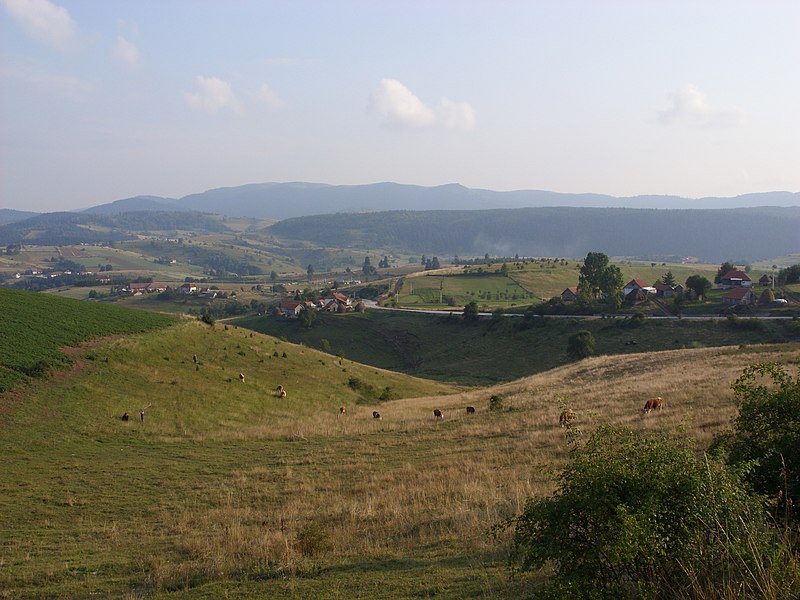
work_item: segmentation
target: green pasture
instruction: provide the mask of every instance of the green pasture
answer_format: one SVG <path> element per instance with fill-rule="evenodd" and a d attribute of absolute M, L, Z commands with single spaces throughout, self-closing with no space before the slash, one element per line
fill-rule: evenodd
<path fill-rule="evenodd" d="M 473 300 L 481 307 L 505 307 L 530 304 L 536 299 L 511 278 L 492 274 L 457 275 L 425 275 L 405 278 L 403 287 L 397 300 L 398 306 L 408 306 L 413 308 L 440 307 L 447 306 L 447 298 L 453 298 L 455 307 L 461 308 Z"/>

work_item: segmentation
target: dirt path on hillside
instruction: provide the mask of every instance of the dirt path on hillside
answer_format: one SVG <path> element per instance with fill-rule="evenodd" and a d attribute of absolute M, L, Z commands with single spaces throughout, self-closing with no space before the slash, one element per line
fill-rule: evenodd
<path fill-rule="evenodd" d="M 65 369 L 51 368 L 45 378 L 32 378 L 27 382 L 18 385 L 6 392 L 0 393 L 0 428 L 4 425 L 6 416 L 21 402 L 29 395 L 49 385 L 63 382 L 74 377 L 88 368 L 88 362 L 83 356 L 86 350 L 94 348 L 106 343 L 121 338 L 120 334 L 93 339 L 74 346 L 63 347 L 58 350 L 66 355 L 70 361 L 69 365 Z"/>

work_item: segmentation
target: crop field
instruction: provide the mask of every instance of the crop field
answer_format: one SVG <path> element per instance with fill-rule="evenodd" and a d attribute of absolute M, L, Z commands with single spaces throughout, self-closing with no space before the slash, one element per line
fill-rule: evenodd
<path fill-rule="evenodd" d="M 795 366 L 800 362 L 798 345 L 713 348 L 596 357 L 496 387 L 467 391 L 378 369 L 235 327 L 191 322 L 95 343 L 74 354 L 77 367 L 70 376 L 41 380 L 5 399 L 0 418 L 0 454 L 6 460 L 0 486 L 0 598 L 377 598 L 535 598 L 540 574 L 512 577 L 505 566 L 510 532 L 494 527 L 521 511 L 527 498 L 551 493 L 568 453 L 567 439 L 557 420 L 562 406 L 574 407 L 580 436 L 602 423 L 619 423 L 637 430 L 682 430 L 704 448 L 715 433 L 728 426 L 736 411 L 729 385 L 748 364 L 772 360 Z M 643 418 L 638 410 L 645 398 L 656 395 L 666 398 L 665 410 Z M 274 393 L 278 382 L 289 391 L 284 400 Z M 488 409 L 492 394 L 502 399 L 496 410 Z M 433 419 L 433 408 L 444 411 L 444 420 Z M 125 410 L 133 417 L 126 423 L 119 418 Z"/>
<path fill-rule="evenodd" d="M 531 304 L 535 300 L 533 296 L 520 287 L 514 279 L 493 274 L 473 275 L 458 275 L 445 276 L 437 275 L 425 275 L 406 278 L 398 302 L 399 306 L 443 308 L 448 303 L 440 301 L 440 291 L 442 298 L 453 297 L 456 306 L 461 308 L 471 301 L 477 302 L 479 306 L 493 307 Z"/>
<path fill-rule="evenodd" d="M 166 326 L 174 320 L 163 315 L 141 311 L 129 311 L 113 306 L 56 298 L 51 296 L 0 288 L 0 341 L 0 392 L 9 390 L 13 385 L 45 375 L 50 368 L 65 368 L 70 362 L 69 358 L 58 350 L 64 346 L 75 345 L 94 337 L 121 334 L 128 334 Z"/>

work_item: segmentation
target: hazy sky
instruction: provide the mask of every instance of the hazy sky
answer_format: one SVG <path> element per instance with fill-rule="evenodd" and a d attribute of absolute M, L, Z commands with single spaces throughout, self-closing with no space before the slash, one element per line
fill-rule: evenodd
<path fill-rule="evenodd" d="M 177 197 L 211 188 L 261 182 L 311 181 L 345 185 L 386 181 L 425 185 L 452 183 L 498 190 L 527 189 L 633 195 L 730 196 L 753 191 L 800 190 L 800 8 L 798 0 L 737 2 L 732 0 L 440 1 L 95 0 L 0 0 L 0 207 L 44 211 L 80 208 L 140 194 Z"/>

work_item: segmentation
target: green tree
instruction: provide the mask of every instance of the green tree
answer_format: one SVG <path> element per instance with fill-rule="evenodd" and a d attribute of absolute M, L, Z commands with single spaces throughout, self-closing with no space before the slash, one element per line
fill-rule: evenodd
<path fill-rule="evenodd" d="M 307 275 L 310 280 L 313 276 L 315 272 L 315 270 L 314 268 L 310 263 L 307 268 Z"/>
<path fill-rule="evenodd" d="M 765 512 L 759 502 L 748 494 L 745 484 L 719 461 L 696 455 L 685 441 L 665 435 L 652 435 L 602 425 L 584 446 L 573 448 L 571 462 L 561 474 L 559 489 L 553 497 L 528 500 L 522 515 L 514 520 L 515 530 L 512 559 L 523 572 L 550 565 L 555 571 L 549 587 L 550 597 L 575 599 L 716 597 L 722 584 L 740 593 L 725 597 L 760 598 L 761 594 L 752 575 L 753 564 L 769 553 L 771 539 L 765 527 Z M 704 590 L 705 594 L 691 594 L 692 590 Z"/>
<path fill-rule="evenodd" d="M 274 284 L 278 277 L 278 275 L 276 271 L 272 270 L 270 274 L 270 281 Z"/>
<path fill-rule="evenodd" d="M 720 266 L 714 279 L 714 283 L 719 283 L 724 276 L 731 271 L 736 270 L 736 265 L 730 262 L 726 261 Z"/>
<path fill-rule="evenodd" d="M 746 475 L 756 491 L 767 495 L 773 499 L 780 510 L 792 505 L 800 507 L 800 375 L 793 378 L 784 366 L 770 363 L 763 363 L 749 366 L 731 387 L 739 403 L 739 413 L 734 422 L 733 435 L 725 434 L 718 437 L 715 444 L 729 449 L 729 461 L 733 464 L 750 464 L 751 468 Z"/>
<path fill-rule="evenodd" d="M 580 360 L 589 357 L 594 353 L 595 347 L 595 339 L 592 333 L 587 330 L 581 330 L 568 338 L 567 349 L 568 356 L 573 360 Z"/>
<path fill-rule="evenodd" d="M 370 257 L 366 255 L 363 265 L 362 270 L 363 274 L 367 277 L 376 273 L 377 271 L 375 267 L 371 265 Z"/>
<path fill-rule="evenodd" d="M 502 267 L 501 265 L 500 271 L 501 275 L 505 277 L 508 277 L 509 273 L 509 268 L 506 262 L 503 262 Z"/>
<path fill-rule="evenodd" d="M 711 282 L 706 278 L 700 275 L 690 275 L 686 281 L 686 287 L 694 292 L 698 299 L 704 299 L 708 292 L 712 286 Z"/>
<path fill-rule="evenodd" d="M 663 284 L 673 287 L 677 284 L 674 276 L 670 269 L 662 277 Z"/>
<path fill-rule="evenodd" d="M 299 321 L 301 326 L 305 329 L 310 329 L 314 324 L 316 320 L 317 316 L 317 312 L 313 309 L 306 306 L 300 311 L 299 317 Z"/>
<path fill-rule="evenodd" d="M 479 318 L 478 304 L 474 301 L 470 301 L 465 307 L 463 314 L 463 320 L 469 323 L 476 322 Z"/>
<path fill-rule="evenodd" d="M 580 292 L 584 290 L 594 299 L 605 298 L 614 302 L 620 302 L 623 284 L 622 273 L 618 267 L 610 263 L 608 256 L 603 253 L 588 252 L 580 269 L 578 288 Z"/>

